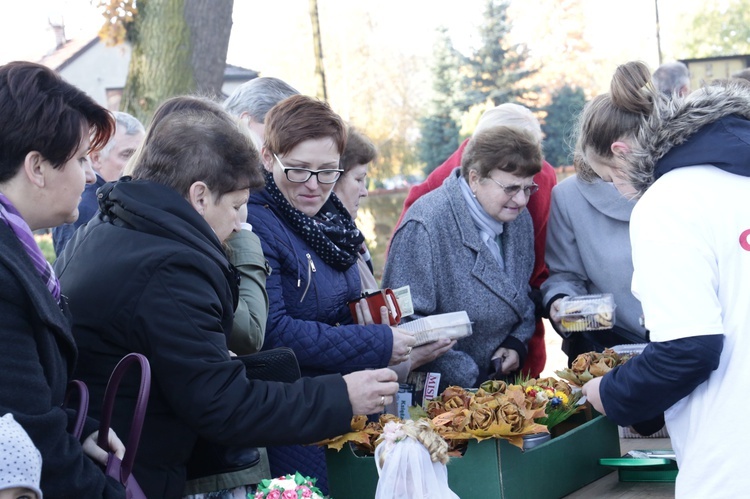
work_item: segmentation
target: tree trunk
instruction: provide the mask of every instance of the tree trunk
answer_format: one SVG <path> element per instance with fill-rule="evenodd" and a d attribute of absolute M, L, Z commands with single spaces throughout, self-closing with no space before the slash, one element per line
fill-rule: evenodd
<path fill-rule="evenodd" d="M 232 25 L 233 0 L 185 0 L 185 19 L 191 34 L 191 41 L 192 53 L 191 62 L 196 90 L 199 94 L 215 98 L 222 96 L 222 88 L 229 41 Z"/>
<path fill-rule="evenodd" d="M 327 102 L 327 94 L 324 68 L 323 61 L 322 42 L 320 32 L 320 25 L 319 21 L 317 0 L 309 0 L 310 16 L 312 25 L 313 43 L 316 65 L 317 97 Z"/>
<path fill-rule="evenodd" d="M 219 95 L 223 77 L 231 25 L 232 0 L 139 0 L 138 10 L 130 36 L 132 52 L 128 76 L 122 99 L 121 108 L 137 117 L 145 124 L 156 109 L 164 100 L 174 96 L 199 92 L 208 95 Z"/>

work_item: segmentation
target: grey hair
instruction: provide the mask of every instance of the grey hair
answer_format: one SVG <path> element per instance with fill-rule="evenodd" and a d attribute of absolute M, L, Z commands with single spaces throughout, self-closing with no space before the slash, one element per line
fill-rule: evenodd
<path fill-rule="evenodd" d="M 125 135 L 130 135 L 145 134 L 145 127 L 136 117 L 124 112 L 116 111 L 112 113 L 116 122 L 116 131 L 124 129 Z M 115 134 L 112 137 L 101 151 L 102 157 L 107 157 L 115 145 L 116 143 Z"/>
<path fill-rule="evenodd" d="M 731 78 L 736 79 L 743 79 L 749 81 L 750 81 L 750 68 L 746 68 L 731 75 Z"/>
<path fill-rule="evenodd" d="M 656 69 L 652 76 L 652 80 L 657 89 L 663 94 L 670 97 L 679 92 L 681 88 L 690 85 L 689 73 L 688 68 L 683 62 L 669 62 L 663 64 Z"/>
<path fill-rule="evenodd" d="M 253 120 L 258 123 L 264 123 L 265 117 L 268 112 L 274 105 L 287 98 L 301 93 L 283 81 L 273 77 L 259 77 L 239 85 L 223 103 L 224 108 L 231 114 L 238 117 L 244 113 L 248 113 Z"/>

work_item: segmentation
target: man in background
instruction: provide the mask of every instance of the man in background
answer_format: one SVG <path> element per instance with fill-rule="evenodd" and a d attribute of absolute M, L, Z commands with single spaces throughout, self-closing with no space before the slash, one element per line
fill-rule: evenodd
<path fill-rule="evenodd" d="M 652 78 L 655 85 L 659 91 L 669 97 L 674 95 L 683 96 L 687 95 L 690 91 L 690 81 L 688 68 L 684 63 L 678 62 L 669 62 L 661 65 L 653 73 Z"/>
<path fill-rule="evenodd" d="M 243 121 L 251 132 L 256 149 L 260 152 L 264 139 L 264 120 L 268 111 L 279 102 L 289 97 L 301 93 L 285 82 L 277 78 L 269 77 L 258 77 L 242 84 L 226 99 L 223 105 L 228 112 Z"/>
<path fill-rule="evenodd" d="M 744 80 L 749 83 L 750 83 L 750 68 L 746 68 L 731 75 L 731 79 L 736 80 Z"/>
<path fill-rule="evenodd" d="M 96 176 L 96 183 L 86 185 L 79 204 L 79 216 L 76 222 L 57 227 L 52 230 L 53 242 L 56 255 L 60 255 L 77 228 L 86 223 L 98 212 L 98 204 L 96 192 L 104 183 L 119 180 L 128 161 L 145 137 L 145 130 L 143 124 L 130 114 L 122 112 L 113 112 L 116 123 L 116 132 L 104 148 L 100 151 L 92 153 L 89 158 Z"/>

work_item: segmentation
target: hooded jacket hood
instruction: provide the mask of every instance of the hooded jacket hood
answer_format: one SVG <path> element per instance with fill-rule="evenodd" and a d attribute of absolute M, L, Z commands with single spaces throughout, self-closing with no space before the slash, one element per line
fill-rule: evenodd
<path fill-rule="evenodd" d="M 750 84 L 731 81 L 724 83 L 705 87 L 692 93 L 685 97 L 659 101 L 655 110 L 637 135 L 634 150 L 635 158 L 635 170 L 641 177 L 633 184 L 639 192 L 643 192 L 658 178 L 665 173 L 679 167 L 702 164 L 710 164 L 735 174 L 750 176 L 750 167 L 746 160 L 750 155 Z"/>
<path fill-rule="evenodd" d="M 232 285 L 234 304 L 236 308 L 238 296 L 236 284 L 239 278 L 237 272 L 229 262 L 222 244 L 210 226 L 187 201 L 172 188 L 148 180 L 132 180 L 128 176 L 118 181 L 105 184 L 97 193 L 101 215 L 103 221 L 132 228 L 139 231 L 180 242 L 195 249 L 215 261 Z"/>
<path fill-rule="evenodd" d="M 204 253 L 213 256 L 216 261 L 226 261 L 226 256 L 219 240 L 209 225 L 186 200 L 171 188 L 154 182 L 141 180 L 131 180 L 127 177 L 120 181 L 106 184 L 98 192 L 99 206 L 103 217 L 112 223 L 119 219 L 122 223 L 140 231 L 167 238 L 180 241 Z"/>

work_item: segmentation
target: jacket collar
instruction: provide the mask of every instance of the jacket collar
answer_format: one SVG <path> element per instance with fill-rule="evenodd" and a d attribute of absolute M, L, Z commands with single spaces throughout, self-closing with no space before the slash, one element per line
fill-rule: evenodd
<path fill-rule="evenodd" d="M 630 218 L 635 202 L 620 194 L 616 189 L 613 184 L 598 179 L 592 182 L 586 182 L 572 177 L 563 181 L 566 182 L 575 182 L 578 191 L 585 200 L 599 212 L 612 219 L 625 222 L 629 222 Z"/>
<path fill-rule="evenodd" d="M 42 321 L 55 335 L 59 337 L 72 353 L 73 366 L 77 351 L 67 315 L 67 305 L 65 296 L 61 297 L 61 306 L 57 303 L 41 279 L 18 239 L 5 224 L 0 223 L 0 245 L 3 249 L 0 253 L 0 261 L 13 273 L 29 296 L 34 306 L 34 311 Z"/>
<path fill-rule="evenodd" d="M 732 114 L 702 127 L 681 144 L 673 147 L 656 163 L 654 175 L 656 179 L 668 172 L 681 167 L 702 164 L 709 164 L 731 173 L 750 177 L 750 169 L 747 160 L 750 156 L 750 120 Z"/>
<path fill-rule="evenodd" d="M 518 234 L 521 224 L 515 222 L 505 223 L 502 240 L 505 257 L 505 270 L 500 269 L 498 264 L 487 247 L 482 241 L 472 219 L 460 189 L 459 181 L 460 169 L 455 169 L 443 184 L 460 237 L 463 245 L 473 250 L 477 255 L 472 270 L 472 275 L 487 286 L 491 291 L 504 301 L 522 318 L 523 310 L 519 307 L 520 297 L 526 298 L 526 290 L 517 288 L 516 282 L 528 282 L 529 276 L 520 275 L 523 269 L 523 258 L 519 257 L 522 250 L 519 246 L 519 239 Z M 528 210 L 524 210 L 518 217 L 529 217 Z"/>
<path fill-rule="evenodd" d="M 132 180 L 127 176 L 116 182 L 107 183 L 97 191 L 102 218 L 101 223 L 111 223 L 132 228 L 139 231 L 180 242 L 212 259 L 222 270 L 230 286 L 235 308 L 238 300 L 239 274 L 229 262 L 224 248 L 211 227 L 179 193 L 170 187 L 155 182 L 144 180 Z"/>

